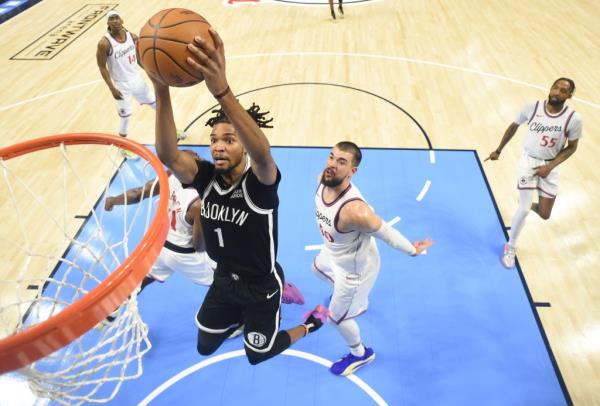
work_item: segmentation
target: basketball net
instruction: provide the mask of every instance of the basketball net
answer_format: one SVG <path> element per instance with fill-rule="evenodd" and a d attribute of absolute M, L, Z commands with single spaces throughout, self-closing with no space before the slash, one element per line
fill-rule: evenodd
<path fill-rule="evenodd" d="M 30 141 L 0 150 L 3 183 L 0 187 L 2 213 L 13 212 L 0 229 L 0 259 L 4 270 L 0 269 L 0 373 L 25 375 L 35 396 L 51 399 L 61 404 L 100 403 L 113 399 L 124 381 L 137 378 L 142 374 L 142 356 L 151 349 L 147 327 L 139 315 L 136 290 L 158 255 L 167 234 L 168 183 L 166 174 L 159 160 L 146 148 L 127 139 L 103 134 L 64 134 Z M 160 183 L 160 198 L 157 209 L 151 198 L 136 204 L 126 204 L 104 211 L 105 197 L 122 194 L 132 187 L 141 186 L 155 178 L 154 187 Z M 143 159 L 123 162 L 119 148 L 135 152 Z M 115 318 L 111 323 L 105 319 L 110 315 Z"/>

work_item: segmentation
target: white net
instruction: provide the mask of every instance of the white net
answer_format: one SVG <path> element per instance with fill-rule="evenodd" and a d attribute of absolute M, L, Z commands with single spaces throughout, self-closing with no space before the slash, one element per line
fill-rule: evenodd
<path fill-rule="evenodd" d="M 0 234 L 0 340 L 24 331 L 56 315 L 88 294 L 110 275 L 140 243 L 154 216 L 155 206 L 151 198 L 138 204 L 124 204 L 107 213 L 104 209 L 105 197 L 124 194 L 129 188 L 141 185 L 157 177 L 149 162 L 142 159 L 123 162 L 118 148 L 113 145 L 61 145 L 56 148 L 31 153 L 6 161 L 0 160 L 4 179 L 0 186 L 0 208 L 3 218 Z M 112 310 L 114 321 L 105 320 L 63 348 L 14 372 L 0 375 L 0 402 L 18 394 L 9 395 L 10 386 L 5 384 L 13 381 L 15 375 L 26 376 L 34 396 L 51 399 L 61 404 L 77 404 L 108 401 L 114 398 L 123 382 L 142 375 L 142 357 L 151 347 L 148 337 L 148 329 L 140 317 L 136 295 L 134 291 L 125 302 L 114 309 L 98 309 L 101 319 Z"/>

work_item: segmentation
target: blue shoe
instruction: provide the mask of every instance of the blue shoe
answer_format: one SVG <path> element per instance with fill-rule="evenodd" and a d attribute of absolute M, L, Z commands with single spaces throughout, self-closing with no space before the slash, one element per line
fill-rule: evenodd
<path fill-rule="evenodd" d="M 375 359 L 375 354 L 372 348 L 365 348 L 365 354 L 361 357 L 355 356 L 350 353 L 345 356 L 331 365 L 330 370 L 333 374 L 337 375 L 346 376 L 351 374 L 361 367 L 370 363 Z"/>

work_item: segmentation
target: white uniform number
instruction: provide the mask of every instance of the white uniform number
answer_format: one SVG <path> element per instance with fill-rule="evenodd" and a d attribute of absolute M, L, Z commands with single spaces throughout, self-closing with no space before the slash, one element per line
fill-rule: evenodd
<path fill-rule="evenodd" d="M 214 231 L 217 233 L 218 237 L 219 245 L 220 247 L 224 247 L 224 243 L 223 239 L 222 232 L 221 228 L 216 228 Z"/>

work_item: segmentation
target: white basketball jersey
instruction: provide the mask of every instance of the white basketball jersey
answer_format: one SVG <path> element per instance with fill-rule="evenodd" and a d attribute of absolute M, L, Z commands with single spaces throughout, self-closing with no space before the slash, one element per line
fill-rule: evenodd
<path fill-rule="evenodd" d="M 192 225 L 186 221 L 185 216 L 190 205 L 200 197 L 194 188 L 184 188 L 177 178 L 172 173 L 169 177 L 169 188 L 170 192 L 169 209 L 169 218 L 170 224 L 167 239 L 170 242 L 181 247 L 188 248 L 192 247 Z"/>
<path fill-rule="evenodd" d="M 568 106 L 564 106 L 562 111 L 554 115 L 550 114 L 547 109 L 546 101 L 539 101 L 534 104 L 526 106 L 521 112 L 515 123 L 519 125 L 528 122 L 528 131 L 524 141 L 524 150 L 531 157 L 543 160 L 550 160 L 555 158 L 558 153 L 562 150 L 567 139 L 574 140 L 581 137 L 581 119 L 579 115 Z"/>
<path fill-rule="evenodd" d="M 105 36 L 108 40 L 111 46 L 107 60 L 107 66 L 113 80 L 119 82 L 127 82 L 137 80 L 140 76 L 137 67 L 137 59 L 136 55 L 135 44 L 131 35 L 130 32 L 126 31 L 126 38 L 125 42 L 121 43 L 111 36 L 109 32 L 105 32 Z"/>
<path fill-rule="evenodd" d="M 316 221 L 325 244 L 325 248 L 329 251 L 332 256 L 341 256 L 351 252 L 355 252 L 364 240 L 371 238 L 363 233 L 356 231 L 342 232 L 337 229 L 337 224 L 339 213 L 344 205 L 352 201 L 358 200 L 365 201 L 357 187 L 350 183 L 348 187 L 332 202 L 325 202 L 323 195 L 324 185 L 320 184 L 317 190 L 315 198 L 316 210 Z"/>

